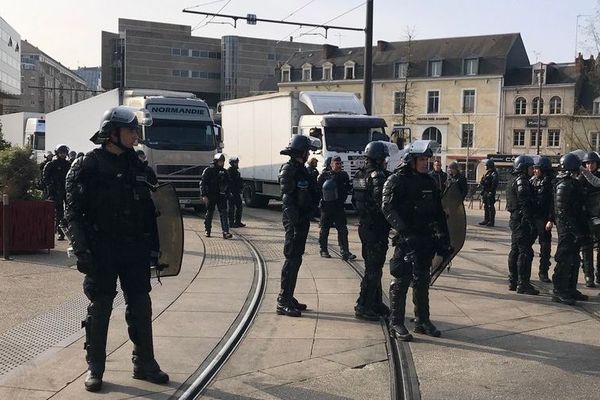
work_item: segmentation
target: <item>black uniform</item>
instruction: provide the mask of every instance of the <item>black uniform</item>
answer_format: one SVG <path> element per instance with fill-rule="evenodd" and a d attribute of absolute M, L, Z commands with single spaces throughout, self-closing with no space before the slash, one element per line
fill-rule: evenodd
<path fill-rule="evenodd" d="M 358 231 L 362 246 L 362 256 L 365 262 L 365 273 L 361 283 L 361 288 L 355 309 L 357 317 L 366 316 L 370 319 L 389 312 L 382 302 L 382 292 L 381 283 L 382 271 L 388 247 L 388 238 L 390 227 L 381 209 L 384 184 L 390 173 L 368 158 L 365 167 L 358 170 L 353 179 L 353 203 L 359 214 L 359 222 Z"/>
<path fill-rule="evenodd" d="M 319 237 L 320 251 L 323 253 L 328 253 L 328 238 L 330 229 L 333 225 L 337 229 L 338 235 L 338 241 L 343 257 L 348 257 L 350 253 L 349 249 L 348 238 L 347 220 L 344 205 L 351 188 L 350 180 L 348 174 L 344 171 L 334 172 L 331 170 L 324 170 L 318 178 L 317 184 L 320 192 L 323 192 L 323 185 L 328 182 L 326 186 L 332 185 L 333 197 L 337 198 L 328 202 L 323 195 L 320 204 L 321 213 L 320 226 L 320 233 Z"/>
<path fill-rule="evenodd" d="M 59 239 L 64 238 L 64 233 L 60 227 L 63 222 L 66 197 L 65 184 L 66 175 L 72 165 L 67 160 L 60 157 L 47 163 L 43 171 L 43 180 L 46 190 L 48 200 L 52 200 L 55 204 L 56 230 L 59 235 Z"/>
<path fill-rule="evenodd" d="M 495 168 L 490 168 L 482 178 L 480 184 L 482 187 L 482 198 L 484 206 L 484 222 L 489 226 L 494 226 L 495 220 L 496 208 L 495 210 L 496 195 L 499 179 L 498 174 Z"/>
<path fill-rule="evenodd" d="M 148 183 L 152 185 L 157 185 L 158 181 L 157 176 L 153 169 L 148 165 L 148 161 L 143 161 L 144 167 L 146 174 Z"/>
<path fill-rule="evenodd" d="M 554 192 L 554 188 L 552 182 L 554 178 L 549 172 L 544 172 L 541 178 L 533 176 L 530 180 L 533 189 L 534 201 L 533 217 L 535 224 L 535 233 L 540 246 L 540 257 L 539 274 L 543 276 L 547 276 L 550 267 L 551 247 L 551 240 L 552 238 L 551 231 L 546 230 L 545 226 L 549 222 L 554 222 L 554 206 L 553 202 Z"/>
<path fill-rule="evenodd" d="M 238 167 L 232 165 L 227 170 L 229 182 L 229 193 L 230 191 L 228 202 L 228 215 L 229 225 L 234 227 L 241 224 L 243 206 L 242 203 L 242 199 L 243 181 Z"/>
<path fill-rule="evenodd" d="M 460 172 L 458 172 L 454 175 L 450 173 L 448 174 L 446 184 L 446 188 L 447 188 L 456 183 L 458 185 L 463 198 L 463 199 L 467 197 L 468 191 L 468 184 L 465 175 Z"/>
<path fill-rule="evenodd" d="M 557 177 L 554 184 L 554 202 L 558 235 L 558 244 L 555 256 L 556 265 L 554 271 L 553 279 L 555 299 L 562 302 L 569 302 L 577 299 L 578 295 L 576 287 L 580 263 L 579 253 L 581 245 L 586 244 L 588 235 L 584 204 L 585 198 L 585 191 L 581 182 L 576 179 L 572 172 L 560 172 Z"/>
<path fill-rule="evenodd" d="M 533 190 L 528 176 L 526 172 L 513 172 L 513 176 L 509 182 L 507 190 L 507 209 L 510 213 L 510 217 L 509 226 L 511 230 L 511 249 L 508 257 L 509 279 L 509 289 L 513 290 L 517 289 L 519 293 L 524 293 L 532 289 L 530 282 L 531 271 L 533 256 L 533 251 L 532 247 L 536 237 L 536 232 L 533 214 L 534 203 Z"/>
<path fill-rule="evenodd" d="M 451 251 L 446 216 L 441 203 L 441 194 L 434 181 L 425 174 L 415 172 L 409 164 L 405 164 L 387 179 L 384 188 L 382 209 L 387 220 L 397 233 L 393 241 L 395 248 L 394 254 L 390 262 L 390 273 L 396 278 L 392 283 L 390 289 L 391 310 L 390 321 L 392 326 L 404 325 L 405 306 L 408 287 L 412 282 L 416 322 L 416 326 L 431 326 L 430 335 L 439 336 L 439 332 L 430 322 L 429 302 L 430 266 L 436 252 L 443 255 Z"/>
<path fill-rule="evenodd" d="M 159 248 L 155 210 L 151 197 L 144 166 L 132 149 L 117 156 L 100 147 L 75 161 L 67 177 L 66 185 L 67 199 L 66 220 L 71 241 L 77 260 L 77 268 L 85 274 L 83 286 L 85 295 L 90 299 L 85 322 L 87 359 L 89 370 L 101 377 L 105 367 L 107 333 L 118 276 L 126 301 L 126 318 L 129 336 L 134 345 L 133 357 L 134 367 L 134 376 L 140 376 L 144 370 L 161 371 L 154 358 L 152 334 L 152 315 L 150 293 L 150 265 L 158 256 Z"/>
<path fill-rule="evenodd" d="M 593 287 L 594 277 L 594 251 L 592 243 L 582 247 L 583 269 L 586 279 L 586 283 Z M 600 188 L 592 186 L 582 175 L 578 178 L 582 183 L 586 195 L 600 191 Z M 600 284 L 600 247 L 598 247 L 596 251 L 595 273 L 596 277 L 596 282 Z M 597 177 L 600 177 L 600 170 L 595 170 L 592 174 Z"/>
<path fill-rule="evenodd" d="M 229 195 L 229 178 L 226 170 L 215 162 L 212 166 L 207 167 L 204 171 L 201 178 L 201 196 L 208 198 L 207 208 L 204 225 L 208 236 L 211 232 L 213 215 L 217 206 L 219 212 L 223 234 L 229 233 L 229 229 L 227 207 L 227 199 Z"/>
<path fill-rule="evenodd" d="M 286 163 L 282 165 L 279 174 L 279 181 L 281 189 L 283 206 L 282 221 L 285 231 L 284 255 L 285 259 L 281 273 L 281 288 L 278 298 L 278 314 L 280 306 L 299 310 L 297 300 L 293 297 L 298 274 L 304 252 L 310 225 L 310 219 L 318 203 L 318 191 L 316 185 L 316 181 L 303 164 L 293 157 Z"/>
<path fill-rule="evenodd" d="M 432 170 L 429 174 L 434 181 L 437 188 L 440 192 L 444 192 L 444 191 L 446 187 L 446 183 L 448 178 L 448 174 L 445 172 L 440 170 L 439 172 Z"/>

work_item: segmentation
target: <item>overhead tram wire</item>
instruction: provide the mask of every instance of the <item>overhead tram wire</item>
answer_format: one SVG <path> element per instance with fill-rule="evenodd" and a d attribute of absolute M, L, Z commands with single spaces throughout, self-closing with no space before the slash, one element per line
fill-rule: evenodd
<path fill-rule="evenodd" d="M 211 23 L 215 17 L 214 15 L 210 17 L 210 18 L 206 23 L 202 24 L 205 20 L 209 18 L 209 16 L 205 16 L 205 18 L 196 25 L 192 30 L 193 31 L 194 31 Z M 231 1 L 232 0 L 227 0 L 226 3 L 215 13 L 217 14 L 221 13 L 221 12 Z M 224 0 L 219 0 L 222 1 Z"/>
<path fill-rule="evenodd" d="M 322 25 L 326 25 L 333 21 L 342 17 L 359 8 L 366 4 L 366 2 L 362 2 L 356 6 L 336 16 L 321 24 Z M 317 29 L 319 29 L 319 27 L 315 27 L 302 34 L 304 35 L 309 34 Z"/>
<path fill-rule="evenodd" d="M 188 7 L 185 9 L 192 9 L 205 6 L 223 2 L 227 0 L 216 0 L 206 3 L 204 3 L 193 6 Z M 196 30 L 205 20 L 209 18 L 208 16 L 205 16 L 199 23 L 194 26 L 191 30 L 192 31 Z"/>
<path fill-rule="evenodd" d="M 312 3 L 313 3 L 317 0 L 310 0 L 305 4 L 294 11 L 285 17 L 280 20 L 283 21 L 290 17 L 294 15 L 298 12 L 300 11 Z"/>

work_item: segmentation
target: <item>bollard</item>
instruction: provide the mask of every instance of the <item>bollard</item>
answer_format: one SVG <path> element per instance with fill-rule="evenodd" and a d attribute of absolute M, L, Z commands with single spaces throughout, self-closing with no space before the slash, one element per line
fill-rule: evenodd
<path fill-rule="evenodd" d="M 5 260 L 10 260 L 10 215 L 9 196 L 6 194 L 2 194 L 3 219 L 3 255 Z"/>

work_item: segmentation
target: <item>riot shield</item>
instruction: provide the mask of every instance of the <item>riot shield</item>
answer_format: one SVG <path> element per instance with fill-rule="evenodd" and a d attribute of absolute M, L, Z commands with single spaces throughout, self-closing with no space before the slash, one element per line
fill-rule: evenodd
<path fill-rule="evenodd" d="M 443 208 L 447 218 L 447 222 L 451 245 L 454 249 L 452 254 L 445 258 L 436 254 L 432 262 L 430 273 L 431 280 L 430 285 L 434 283 L 439 276 L 463 247 L 466 236 L 466 214 L 463 202 L 462 194 L 456 182 L 448 188 L 443 195 L 441 200 Z"/>
<path fill-rule="evenodd" d="M 160 254 L 157 266 L 152 266 L 152 276 L 156 277 L 175 276 L 179 274 L 181 267 L 183 255 L 184 237 L 183 223 L 180 206 L 175 189 L 172 184 L 161 184 L 152 193 L 152 197 L 157 213 L 157 220 L 160 249 Z"/>
<path fill-rule="evenodd" d="M 593 242 L 597 245 L 600 243 L 600 192 L 594 192 L 588 194 L 586 202 L 586 207 L 588 215 L 588 223 Z"/>

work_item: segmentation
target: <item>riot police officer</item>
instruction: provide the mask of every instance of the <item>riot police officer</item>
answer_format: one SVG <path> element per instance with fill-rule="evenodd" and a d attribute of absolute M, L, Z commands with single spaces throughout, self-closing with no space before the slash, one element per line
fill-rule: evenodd
<path fill-rule="evenodd" d="M 69 151 L 68 146 L 61 144 L 55 148 L 56 159 L 47 163 L 43 171 L 43 180 L 47 193 L 47 198 L 55 202 L 56 229 L 58 236 L 58 240 L 65 240 L 64 232 L 61 227 L 63 223 L 65 202 L 66 201 L 65 182 L 66 176 L 71 165 L 67 158 Z"/>
<path fill-rule="evenodd" d="M 331 258 L 328 249 L 328 239 L 330 228 L 334 225 L 338 233 L 338 243 L 340 247 L 343 261 L 357 258 L 349 250 L 347 222 L 344 205 L 351 188 L 350 180 L 348 174 L 342 170 L 342 161 L 339 156 L 335 156 L 330 161 L 330 168 L 326 168 L 319 176 L 317 183 L 321 193 L 321 200 L 320 204 L 321 212 L 319 241 L 320 247 L 320 255 L 325 258 Z"/>
<path fill-rule="evenodd" d="M 530 180 L 533 189 L 534 199 L 534 210 L 533 214 L 536 230 L 536 234 L 540 247 L 540 262 L 538 274 L 540 281 L 548 283 L 551 282 L 548 275 L 550 265 L 551 247 L 551 231 L 554 223 L 553 206 L 554 189 L 552 184 L 554 177 L 552 171 L 552 166 L 549 158 L 542 156 L 535 160 L 533 169 L 534 175 Z"/>
<path fill-rule="evenodd" d="M 77 261 L 77 269 L 85 275 L 83 286 L 85 294 L 90 301 L 84 323 L 86 334 L 85 350 L 88 367 L 84 388 L 89 391 L 97 391 L 101 389 L 105 367 L 107 335 L 118 276 L 126 301 L 126 318 L 129 336 L 134 345 L 133 356 L 133 377 L 157 383 L 167 383 L 170 377 L 161 370 L 154 356 L 152 329 L 152 314 L 150 292 L 150 265 L 156 264 L 159 253 L 159 247 L 155 209 L 150 193 L 150 185 L 146 182 L 145 168 L 133 149 L 140 127 L 137 116 L 130 108 L 121 106 L 110 109 L 105 113 L 99 131 L 90 139 L 100 147 L 75 160 L 66 179 L 67 201 L 66 218 L 69 236 Z"/>
<path fill-rule="evenodd" d="M 404 325 L 406 295 L 411 281 L 413 288 L 413 301 L 415 309 L 415 332 L 437 337 L 442 334 L 430 320 L 429 300 L 430 268 L 435 252 L 444 257 L 452 253 L 449 237 L 446 216 L 441 203 L 441 192 L 427 174 L 428 160 L 433 154 L 429 140 L 418 140 L 413 142 L 404 157 L 401 165 L 387 180 L 384 186 L 382 208 L 385 217 L 396 233 L 393 242 L 395 248 L 394 255 L 390 262 L 390 272 L 394 277 L 390 286 L 390 302 L 391 306 L 390 319 L 391 329 L 400 340 L 408 341 L 413 338 Z"/>
<path fill-rule="evenodd" d="M 582 248 L 583 264 L 583 269 L 585 277 L 585 282 L 587 287 L 595 287 L 594 276 L 597 283 L 600 283 L 600 248 L 597 249 L 596 253 L 595 268 L 594 267 L 594 252 L 593 245 L 590 243 Z M 596 152 L 589 152 L 582 158 L 582 163 L 585 168 L 595 176 L 600 177 L 600 171 L 598 171 L 598 165 L 600 162 L 600 158 Z M 590 184 L 588 182 L 581 174 L 579 180 L 583 183 L 586 194 L 594 193 L 600 191 L 600 188 L 597 188 Z M 594 275 L 594 268 L 596 271 Z"/>
<path fill-rule="evenodd" d="M 454 184 L 457 184 L 464 200 L 468 193 L 468 183 L 466 178 L 464 174 L 460 171 L 458 162 L 452 161 L 448 167 L 448 175 L 446 183 L 447 188 Z"/>
<path fill-rule="evenodd" d="M 508 256 L 509 278 L 509 290 L 522 294 L 536 295 L 540 292 L 531 285 L 530 280 L 533 255 L 532 247 L 536 237 L 535 224 L 533 214 L 534 203 L 533 190 L 530 181 L 534 163 L 533 158 L 527 155 L 520 155 L 513 161 L 513 172 L 507 188 L 507 209 L 510 213 L 509 226 L 511 230 L 511 249 Z"/>
<path fill-rule="evenodd" d="M 281 288 L 277 301 L 276 314 L 296 317 L 300 317 L 302 311 L 307 309 L 306 304 L 300 303 L 294 296 L 294 292 L 310 226 L 310 220 L 318 203 L 318 193 L 316 181 L 304 165 L 309 156 L 309 150 L 316 150 L 307 136 L 299 135 L 294 135 L 286 148 L 279 153 L 287 156 L 291 159 L 280 167 L 279 180 L 281 190 L 283 207 L 282 220 L 285 231 L 284 255 L 285 259 L 281 273 Z"/>
<path fill-rule="evenodd" d="M 558 302 L 574 306 L 576 300 L 587 300 L 587 297 L 576 289 L 580 263 L 579 251 L 582 245 L 587 245 L 588 241 L 587 223 L 585 213 L 585 191 L 583 185 L 577 178 L 581 162 L 575 154 L 569 153 L 562 156 L 560 160 L 561 172 L 557 175 L 554 185 L 554 203 L 558 236 L 558 243 L 555 258 L 556 263 L 553 278 L 554 290 L 552 300 Z"/>
<path fill-rule="evenodd" d="M 227 170 L 229 181 L 228 217 L 230 227 L 234 227 L 238 228 L 247 226 L 241 222 L 243 208 L 241 195 L 243 188 L 243 181 L 239 169 L 239 159 L 236 155 L 229 158 L 230 167 Z"/>
<path fill-rule="evenodd" d="M 384 183 L 390 174 L 385 168 L 385 163 L 389 153 L 387 146 L 383 142 L 373 141 L 368 144 L 365 149 L 366 165 L 357 171 L 353 179 L 353 204 L 359 215 L 359 222 L 358 231 L 362 246 L 362 254 L 365 264 L 365 273 L 361 282 L 359 295 L 355 309 L 355 318 L 374 321 L 389 314 L 389 309 L 383 304 L 382 299 L 381 277 L 388 247 L 388 238 L 390 226 L 383 214 L 381 207 Z"/>
<path fill-rule="evenodd" d="M 223 239 L 229 239 L 233 236 L 229 231 L 227 204 L 227 199 L 229 195 L 229 181 L 228 174 L 224 167 L 225 157 L 224 153 L 218 153 L 214 155 L 213 164 L 204 170 L 201 179 L 201 194 L 203 201 L 207 208 L 204 225 L 205 225 L 205 237 L 211 237 L 212 221 L 215 209 L 218 208 L 222 229 Z"/>
<path fill-rule="evenodd" d="M 482 178 L 480 182 L 482 189 L 482 198 L 484 206 L 484 220 L 478 224 L 492 227 L 495 225 L 495 219 L 496 209 L 495 211 L 496 194 L 499 178 L 496 170 L 494 161 L 490 159 L 485 161 L 486 174 Z"/>

